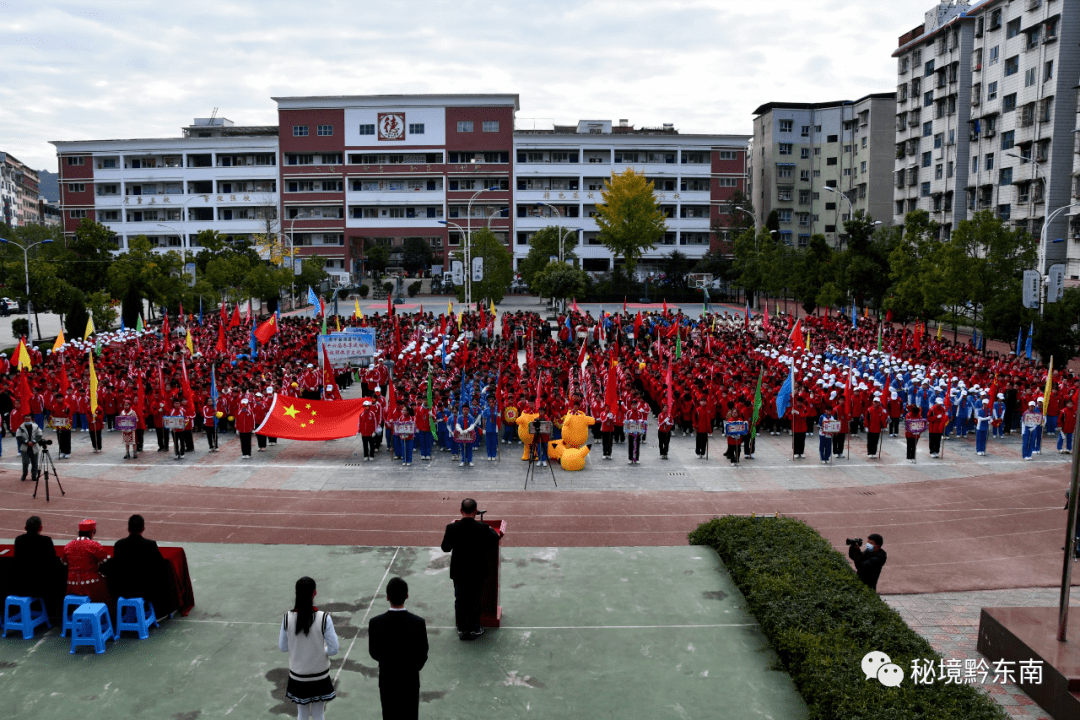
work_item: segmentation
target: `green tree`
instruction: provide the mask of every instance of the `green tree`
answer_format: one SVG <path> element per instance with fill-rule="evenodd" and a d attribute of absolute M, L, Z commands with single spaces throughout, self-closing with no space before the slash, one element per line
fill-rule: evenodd
<path fill-rule="evenodd" d="M 806 313 L 813 313 L 819 304 L 818 299 L 822 289 L 828 283 L 833 283 L 831 263 L 834 251 L 822 234 L 813 234 L 805 251 L 800 256 L 795 265 L 796 279 L 793 284 L 794 293 Z"/>
<path fill-rule="evenodd" d="M 389 249 L 382 245 L 375 244 L 369 239 L 364 249 L 364 265 L 365 271 L 370 271 L 373 277 L 378 278 L 384 272 L 390 261 Z"/>
<path fill-rule="evenodd" d="M 93 318 L 96 331 L 104 331 L 113 326 L 117 319 L 118 314 L 112 298 L 105 292 L 100 290 L 86 295 L 86 308 Z"/>
<path fill-rule="evenodd" d="M 931 261 L 941 243 L 938 239 L 940 227 L 923 209 L 907 213 L 902 236 L 889 255 L 889 277 L 892 283 L 886 307 L 892 310 L 894 319 L 903 322 L 913 318 L 923 318 L 934 312 L 936 308 L 927 302 L 929 297 L 925 283 L 931 279 L 925 276 Z"/>
<path fill-rule="evenodd" d="M 74 235 L 67 243 L 67 253 L 59 259 L 65 263 L 64 276 L 70 283 L 85 293 L 93 293 L 101 287 L 101 278 L 106 276 L 109 267 L 113 261 L 112 251 L 117 247 L 113 233 L 108 227 L 89 219 L 84 219 L 77 226 Z"/>
<path fill-rule="evenodd" d="M 1042 362 L 1047 365 L 1053 356 L 1056 368 L 1064 369 L 1069 360 L 1077 356 L 1080 352 L 1080 288 L 1066 288 L 1060 301 L 1046 304 L 1042 318 L 1035 318 L 1035 333 L 1032 341 L 1033 349 L 1037 351 Z M 1025 312 L 1029 319 L 1037 315 L 1036 311 L 1029 310 Z M 1019 297 L 1014 307 L 1021 308 Z M 1016 332 L 1015 328 L 1012 334 L 1015 338 Z M 1029 330 L 1025 326 L 1025 335 Z"/>
<path fill-rule="evenodd" d="M 289 269 L 277 267 L 267 262 L 260 262 L 250 269 L 244 281 L 245 290 L 250 297 L 264 301 L 271 312 L 275 310 L 283 288 L 288 288 L 292 279 L 292 273 Z"/>
<path fill-rule="evenodd" d="M 409 273 L 419 273 L 428 270 L 432 264 L 434 255 L 429 243 L 425 238 L 415 237 L 408 237 L 404 239 L 402 251 L 402 265 Z"/>
<path fill-rule="evenodd" d="M 565 229 L 555 226 L 548 226 L 536 232 L 529 241 L 529 252 L 519 265 L 518 270 L 524 283 L 534 292 L 538 292 L 533 283 L 535 276 L 547 266 L 551 257 L 559 257 L 559 234 L 563 233 L 563 257 L 569 264 L 573 264 L 577 257 L 573 249 L 576 245 L 576 233 L 572 233 L 567 237 Z"/>
<path fill-rule="evenodd" d="M 306 258 L 301 267 L 301 274 L 294 276 L 294 282 L 292 283 L 297 289 L 300 302 L 303 302 L 306 295 L 306 289 L 310 287 L 317 290 L 323 282 L 328 279 L 328 274 L 317 258 Z"/>
<path fill-rule="evenodd" d="M 472 284 L 472 297 L 474 302 L 485 300 L 500 302 L 503 298 L 513 279 L 513 259 L 506 246 L 502 244 L 492 231 L 486 227 L 472 233 L 470 254 L 472 258 L 483 258 L 483 280 Z M 465 286 L 463 285 L 457 288 L 458 301 L 463 303 Z M 454 254 L 454 259 L 464 262 L 462 250 Z M 470 272 L 470 267 L 465 267 L 465 273 Z"/>
<path fill-rule="evenodd" d="M 167 305 L 172 298 L 178 304 L 183 284 L 179 276 L 181 261 L 179 255 L 174 252 L 166 253 L 156 253 L 145 234 L 128 239 L 128 250 L 120 254 L 106 272 L 107 285 L 112 296 L 121 298 L 121 309 L 124 322 L 128 327 L 135 327 L 138 318 L 142 312 L 144 301 L 159 305 Z"/>
<path fill-rule="evenodd" d="M 587 273 L 575 267 L 566 264 L 550 263 L 534 276 L 532 286 L 541 296 L 561 300 L 584 296 L 588 290 L 590 279 Z"/>
<path fill-rule="evenodd" d="M 603 202 L 597 205 L 596 223 L 599 229 L 598 239 L 616 258 L 623 257 L 627 274 L 632 276 L 638 260 L 645 250 L 652 249 L 665 233 L 666 225 L 659 201 L 653 193 L 653 183 L 646 180 L 645 176 L 629 168 L 620 175 L 613 173 L 602 191 Z"/>
<path fill-rule="evenodd" d="M 665 275 L 665 281 L 670 286 L 681 288 L 686 286 L 686 279 L 690 266 L 688 257 L 676 249 L 673 249 L 668 255 L 664 256 L 661 266 L 662 271 Z"/>

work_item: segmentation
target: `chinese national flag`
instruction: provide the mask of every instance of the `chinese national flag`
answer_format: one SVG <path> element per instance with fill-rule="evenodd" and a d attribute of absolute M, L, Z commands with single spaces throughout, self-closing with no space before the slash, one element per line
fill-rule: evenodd
<path fill-rule="evenodd" d="M 259 325 L 254 332 L 255 337 L 261 344 L 265 344 L 278 332 L 276 315 L 271 315 L 268 319 Z"/>
<path fill-rule="evenodd" d="M 276 394 L 264 420 L 254 432 L 261 435 L 297 440 L 321 441 L 352 437 L 357 434 L 358 419 L 363 409 L 363 398 L 333 401 L 307 400 Z"/>
<path fill-rule="evenodd" d="M 239 312 L 239 306 L 238 304 L 234 306 L 233 313 L 229 322 L 229 328 L 238 327 L 242 324 Z"/>
<path fill-rule="evenodd" d="M 224 328 L 224 323 L 219 323 L 218 336 L 216 346 L 216 351 L 223 353 L 227 351 L 227 345 Z"/>
<path fill-rule="evenodd" d="M 802 348 L 804 344 L 804 339 L 801 327 L 801 320 L 797 321 L 790 335 L 793 348 Z"/>
<path fill-rule="evenodd" d="M 913 345 L 915 350 L 917 351 L 921 350 L 921 335 L 918 331 L 913 331 L 912 336 L 913 334 Z"/>
<path fill-rule="evenodd" d="M 605 405 L 612 413 L 616 413 L 618 409 L 618 376 L 616 363 L 612 362 L 609 367 L 605 387 Z"/>

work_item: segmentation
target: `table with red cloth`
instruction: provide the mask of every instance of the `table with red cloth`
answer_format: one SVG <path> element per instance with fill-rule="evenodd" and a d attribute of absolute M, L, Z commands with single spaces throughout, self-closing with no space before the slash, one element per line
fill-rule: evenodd
<path fill-rule="evenodd" d="M 166 584 L 166 600 L 163 607 L 154 606 L 158 617 L 164 617 L 177 610 L 181 615 L 186 616 L 194 606 L 193 590 L 184 549 L 179 547 L 159 547 L 160 551 L 169 570 L 166 574 L 168 580 Z M 15 584 L 14 546 L 10 544 L 0 544 L 0 598 L 11 594 L 10 588 Z M 64 544 L 54 545 L 58 556 L 62 555 Z M 111 559 L 113 553 L 113 546 L 103 546 Z M 47 599 L 47 604 L 51 609 L 54 605 L 53 599 Z"/>

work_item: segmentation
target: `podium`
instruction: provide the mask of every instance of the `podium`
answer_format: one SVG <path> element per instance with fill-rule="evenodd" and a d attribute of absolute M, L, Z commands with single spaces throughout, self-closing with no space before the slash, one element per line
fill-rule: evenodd
<path fill-rule="evenodd" d="M 487 572 L 485 577 L 480 600 L 480 627 L 499 628 L 501 623 L 502 609 L 499 603 L 499 599 L 501 560 L 501 540 L 506 530 L 506 520 L 483 520 L 483 522 L 500 534 L 499 541 L 495 544 L 492 552 L 487 559 Z"/>

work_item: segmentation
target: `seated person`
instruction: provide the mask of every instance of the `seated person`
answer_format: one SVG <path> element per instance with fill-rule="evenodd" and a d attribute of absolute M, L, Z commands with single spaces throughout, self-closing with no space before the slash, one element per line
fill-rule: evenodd
<path fill-rule="evenodd" d="M 137 514 L 130 517 L 128 523 L 129 536 L 116 541 L 113 552 L 113 557 L 108 566 L 108 572 L 110 589 L 116 597 L 132 598 L 141 597 L 153 603 L 158 614 L 168 614 L 173 608 L 168 608 L 163 600 L 166 563 L 155 541 L 146 539 L 142 535 L 145 528 L 144 518 Z"/>
<path fill-rule="evenodd" d="M 50 615 L 59 616 L 66 585 L 67 570 L 56 553 L 52 538 L 41 534 L 42 522 L 38 516 L 31 516 L 25 523 L 26 533 L 15 538 L 14 549 L 14 562 L 15 576 L 12 583 L 12 594 L 33 597 L 40 597 L 44 599 Z"/>

